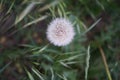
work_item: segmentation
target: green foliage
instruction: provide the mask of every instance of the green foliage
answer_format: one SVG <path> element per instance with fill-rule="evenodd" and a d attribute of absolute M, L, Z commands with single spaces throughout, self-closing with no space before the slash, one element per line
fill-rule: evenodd
<path fill-rule="evenodd" d="M 120 16 L 119 18 L 120 11 L 119 0 L 8 0 L 0 0 L 0 80 L 108 80 L 108 78 L 98 47 L 101 46 L 104 50 L 110 71 L 113 80 L 120 80 L 120 70 L 119 65 L 120 67 L 120 49 L 119 51 L 120 45 L 120 34 L 119 36 L 120 30 Z M 46 38 L 46 30 L 47 26 L 52 19 L 57 17 L 63 17 L 69 19 L 73 23 L 76 33 L 75 37 L 72 43 L 66 46 L 62 47 L 57 47 L 49 43 Z"/>

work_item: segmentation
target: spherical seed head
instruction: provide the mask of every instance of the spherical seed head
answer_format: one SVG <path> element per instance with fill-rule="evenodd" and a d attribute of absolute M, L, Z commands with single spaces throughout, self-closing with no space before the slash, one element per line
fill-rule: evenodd
<path fill-rule="evenodd" d="M 47 33 L 46 32 L 48 40 L 53 44 L 56 46 L 65 46 L 69 44 L 73 39 L 75 34 L 73 26 L 70 21 L 64 18 L 57 18 L 53 20 L 48 26 Z"/>

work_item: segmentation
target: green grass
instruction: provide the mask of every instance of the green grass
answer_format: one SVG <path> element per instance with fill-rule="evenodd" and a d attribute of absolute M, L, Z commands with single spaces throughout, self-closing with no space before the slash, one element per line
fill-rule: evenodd
<path fill-rule="evenodd" d="M 119 51 L 120 45 L 120 34 L 119 36 L 120 30 L 120 15 L 119 17 L 120 11 L 119 0 L 9 0 L 11 1 L 5 0 L 0 0 L 0 80 L 119 80 L 120 78 L 120 50 Z M 63 47 L 59 47 L 55 46 L 48 41 L 46 37 L 46 29 L 50 21 L 58 17 L 62 17 L 66 18 L 70 20 L 74 26 L 75 32 L 76 34 L 74 40 L 68 45 Z M 108 67 L 104 66 L 105 61 L 103 60 L 103 56 L 101 56 L 100 47 L 104 52 L 104 56 L 106 60 Z"/>

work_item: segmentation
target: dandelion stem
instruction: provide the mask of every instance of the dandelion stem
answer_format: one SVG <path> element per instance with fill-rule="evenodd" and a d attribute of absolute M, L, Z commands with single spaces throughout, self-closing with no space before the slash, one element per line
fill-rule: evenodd
<path fill-rule="evenodd" d="M 102 57 L 103 62 L 107 73 L 109 80 L 112 80 L 111 76 L 107 63 L 105 55 L 103 50 L 102 47 L 99 47 L 100 52 Z"/>

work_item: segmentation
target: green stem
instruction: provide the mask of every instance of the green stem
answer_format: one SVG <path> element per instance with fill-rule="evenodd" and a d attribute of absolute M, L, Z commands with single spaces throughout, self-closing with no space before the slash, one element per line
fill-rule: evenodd
<path fill-rule="evenodd" d="M 112 78 L 108 67 L 105 55 L 103 50 L 100 46 L 99 48 L 102 58 L 104 64 L 108 77 L 109 80 L 112 80 Z"/>

